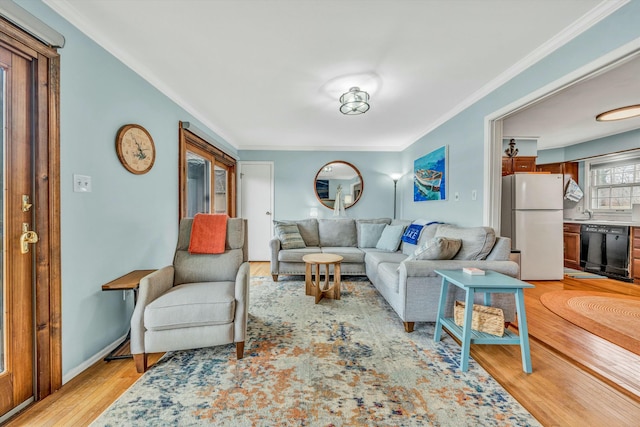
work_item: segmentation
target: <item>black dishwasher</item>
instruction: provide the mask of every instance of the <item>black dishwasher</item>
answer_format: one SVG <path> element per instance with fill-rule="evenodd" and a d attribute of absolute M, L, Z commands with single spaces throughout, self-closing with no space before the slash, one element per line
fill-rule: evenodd
<path fill-rule="evenodd" d="M 586 271 L 616 279 L 629 282 L 634 280 L 630 278 L 629 265 L 629 226 L 595 224 L 581 224 L 580 247 L 580 266 Z"/>

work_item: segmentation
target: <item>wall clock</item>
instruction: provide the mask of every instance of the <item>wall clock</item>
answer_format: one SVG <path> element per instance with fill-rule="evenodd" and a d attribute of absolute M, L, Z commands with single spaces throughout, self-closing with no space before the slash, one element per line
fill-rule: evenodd
<path fill-rule="evenodd" d="M 119 160 L 128 171 L 134 174 L 146 174 L 152 167 L 155 160 L 155 146 L 152 138 L 148 131 L 142 126 L 135 124 L 128 124 L 123 126 L 118 130 L 116 138 L 116 149 Z"/>

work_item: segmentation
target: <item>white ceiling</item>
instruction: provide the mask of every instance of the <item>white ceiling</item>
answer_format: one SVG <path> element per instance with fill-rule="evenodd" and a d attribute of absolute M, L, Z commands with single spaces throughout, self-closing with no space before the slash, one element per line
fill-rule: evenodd
<path fill-rule="evenodd" d="M 556 47 L 620 6 L 625 1 L 577 0 L 368 0 L 155 0 L 44 0 L 47 4 L 238 149 L 367 150 L 401 150 Z M 365 115 L 345 116 L 339 112 L 338 97 L 355 85 L 371 94 L 371 108 Z"/>
<path fill-rule="evenodd" d="M 599 122 L 594 119 L 599 113 L 626 106 L 640 104 L 640 55 L 606 71 L 600 72 L 553 95 L 505 119 L 503 123 L 503 133 L 506 138 L 520 138 L 531 137 L 537 140 L 537 150 L 562 147 L 624 132 L 640 128 L 640 117 L 610 122 Z"/>

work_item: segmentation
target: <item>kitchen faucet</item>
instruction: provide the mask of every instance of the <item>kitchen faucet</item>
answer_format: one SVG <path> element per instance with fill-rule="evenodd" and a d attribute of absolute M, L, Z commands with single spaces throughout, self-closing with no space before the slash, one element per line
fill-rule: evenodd
<path fill-rule="evenodd" d="M 591 210 L 587 209 L 586 210 L 585 208 L 584 213 L 588 214 L 588 219 L 591 220 L 592 218 L 592 214 L 593 214 Z"/>

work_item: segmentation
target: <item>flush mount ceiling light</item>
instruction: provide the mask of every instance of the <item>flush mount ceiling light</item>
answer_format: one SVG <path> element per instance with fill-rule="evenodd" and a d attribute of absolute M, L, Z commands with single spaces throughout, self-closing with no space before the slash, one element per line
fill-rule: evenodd
<path fill-rule="evenodd" d="M 358 87 L 352 87 L 349 91 L 343 94 L 340 98 L 341 105 L 340 110 L 344 115 L 356 115 L 365 113 L 370 107 L 368 103 L 369 99 L 368 93 L 360 90 Z"/>
<path fill-rule="evenodd" d="M 596 121 L 612 121 L 621 120 L 634 117 L 640 116 L 640 105 L 633 105 L 619 108 L 604 112 L 596 116 Z"/>

